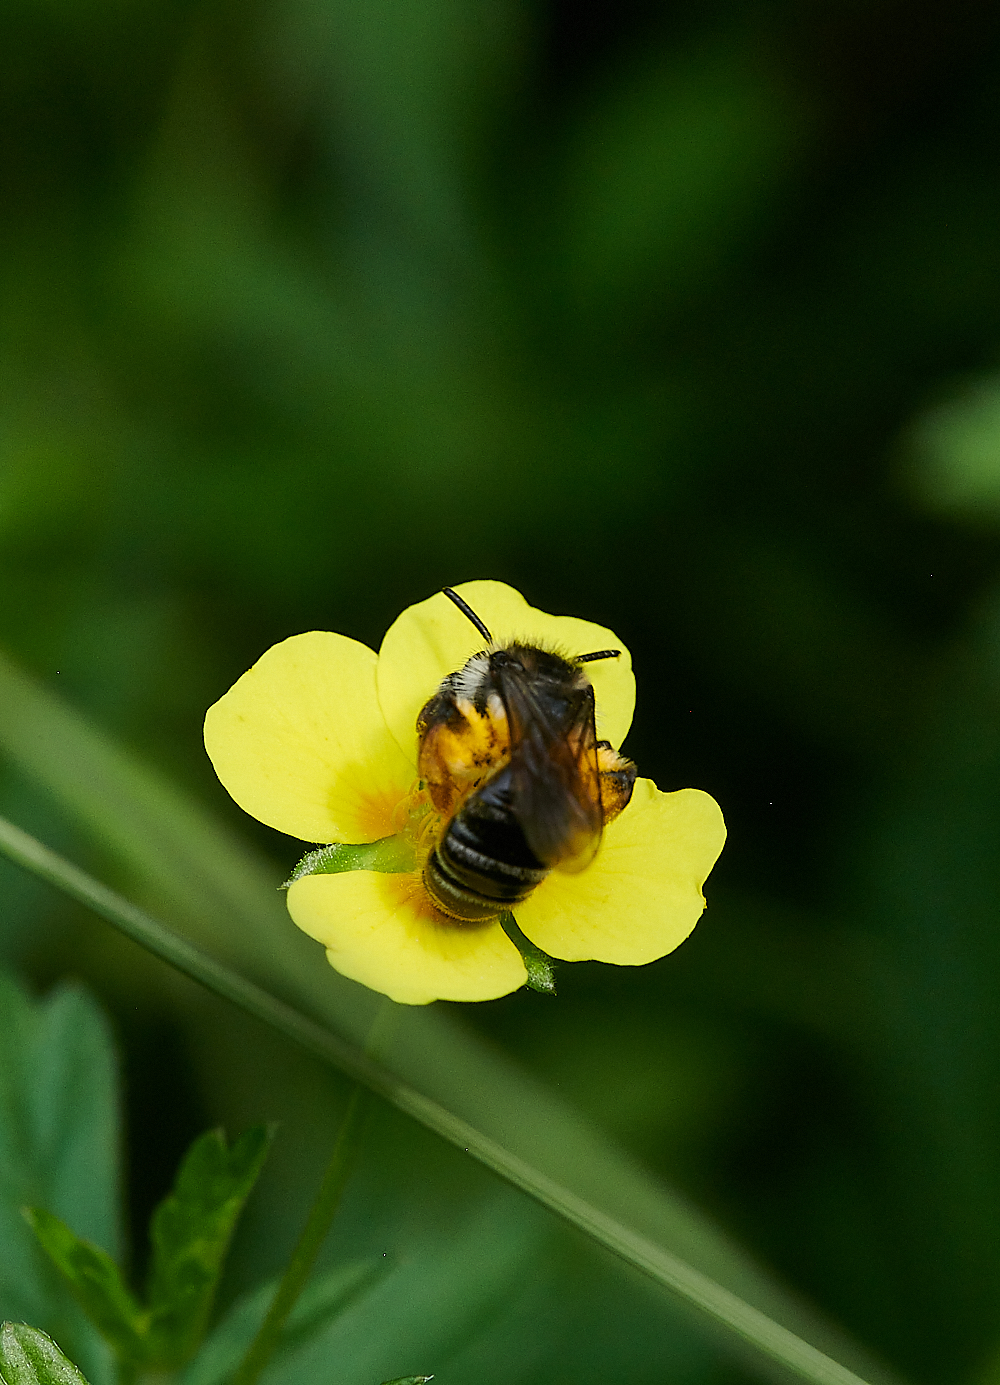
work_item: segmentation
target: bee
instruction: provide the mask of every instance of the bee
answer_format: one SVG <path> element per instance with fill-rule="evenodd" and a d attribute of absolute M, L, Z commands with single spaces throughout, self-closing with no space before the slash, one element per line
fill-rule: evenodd
<path fill-rule="evenodd" d="M 599 650 L 569 658 L 519 641 L 498 648 L 487 626 L 458 594 L 447 587 L 443 592 L 473 624 L 487 644 L 459 670 L 446 677 L 418 715 L 418 771 L 433 805 L 447 824 L 424 866 L 424 885 L 437 909 L 457 920 L 475 922 L 493 918 L 523 901 L 554 868 L 573 873 L 587 867 L 598 849 L 604 824 L 628 805 L 637 768 L 596 736 L 594 689 L 583 668 L 587 663 L 621 656 L 619 650 Z"/>

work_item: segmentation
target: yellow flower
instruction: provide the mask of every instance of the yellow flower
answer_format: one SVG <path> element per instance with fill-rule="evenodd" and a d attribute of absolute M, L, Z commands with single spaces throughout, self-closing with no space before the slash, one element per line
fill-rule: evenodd
<path fill-rule="evenodd" d="M 421 864 L 446 827 L 417 782 L 417 716 L 443 680 L 483 648 L 483 638 L 457 607 L 440 593 L 404 611 L 387 632 L 378 655 L 358 642 L 335 633 L 313 632 L 292 637 L 269 650 L 207 713 L 204 740 L 218 776 L 237 803 L 260 821 L 306 842 L 373 843 L 391 837 L 373 869 L 343 869 L 294 877 L 286 898 L 294 923 L 325 946 L 336 970 L 402 1003 L 423 1004 L 438 998 L 467 1001 L 492 999 L 518 989 L 526 980 L 525 962 L 496 917 L 476 924 L 447 917 L 433 905 L 423 885 Z M 711 796 L 692 788 L 664 794 L 649 780 L 638 779 L 626 810 L 607 824 L 597 858 L 577 875 L 554 869 L 516 909 L 517 924 L 531 941 L 554 958 L 642 965 L 667 954 L 689 934 L 705 906 L 701 888 L 726 839 L 721 813 Z M 614 647 L 622 656 L 585 665 L 595 691 L 598 736 L 618 748 L 631 725 L 635 695 L 629 655 L 613 632 L 584 620 L 548 615 L 529 606 L 520 593 L 500 582 L 474 580 L 455 589 L 488 626 L 498 647 L 515 640 L 572 655 Z M 362 865 L 377 859 L 359 852 Z"/>

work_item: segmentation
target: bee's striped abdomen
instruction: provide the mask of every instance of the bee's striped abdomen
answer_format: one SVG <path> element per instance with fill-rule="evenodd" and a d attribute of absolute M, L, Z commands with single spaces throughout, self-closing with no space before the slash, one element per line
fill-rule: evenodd
<path fill-rule="evenodd" d="M 436 906 L 449 916 L 471 922 L 492 918 L 526 898 L 549 872 L 531 851 L 512 809 L 511 771 L 508 765 L 481 789 L 474 793 L 450 822 L 443 838 L 428 860 L 424 873 L 425 885 Z"/>

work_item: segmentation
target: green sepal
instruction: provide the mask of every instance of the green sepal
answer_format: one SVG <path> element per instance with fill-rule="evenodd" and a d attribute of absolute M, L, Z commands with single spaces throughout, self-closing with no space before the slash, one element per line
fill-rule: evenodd
<path fill-rule="evenodd" d="M 416 869 L 416 854 L 412 843 L 406 836 L 399 834 L 368 843 L 354 844 L 338 843 L 322 846 L 308 853 L 298 863 L 282 887 L 286 888 L 307 875 L 363 870 L 385 873 L 405 873 Z"/>
<path fill-rule="evenodd" d="M 499 916 L 499 920 L 506 934 L 518 950 L 524 963 L 527 974 L 526 985 L 537 992 L 550 995 L 556 995 L 554 967 L 553 960 L 526 937 L 518 926 L 512 912 L 506 911 Z"/>
<path fill-rule="evenodd" d="M 262 1126 L 247 1131 L 229 1147 L 221 1130 L 208 1131 L 193 1142 L 180 1165 L 172 1190 L 156 1209 L 150 1222 L 151 1258 L 148 1292 L 149 1319 L 147 1361 L 158 1370 L 174 1370 L 193 1356 L 204 1336 L 227 1249 L 240 1214 L 264 1164 L 274 1131 Z"/>
<path fill-rule="evenodd" d="M 0 1327 L 0 1376 L 6 1385 L 87 1385 L 85 1377 L 46 1334 L 23 1323 L 4 1322 Z"/>
<path fill-rule="evenodd" d="M 147 1314 L 125 1285 L 118 1267 L 107 1253 L 95 1245 L 79 1237 L 57 1217 L 42 1208 L 25 1208 L 24 1214 L 42 1247 L 66 1281 L 86 1314 L 123 1360 L 139 1364 L 146 1360 L 146 1337 L 149 1319 Z"/>

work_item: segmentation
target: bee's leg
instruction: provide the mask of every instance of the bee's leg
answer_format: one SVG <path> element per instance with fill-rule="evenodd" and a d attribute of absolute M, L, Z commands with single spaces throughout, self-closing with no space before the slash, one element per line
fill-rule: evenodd
<path fill-rule="evenodd" d="M 630 801 L 637 775 L 637 768 L 633 763 L 613 750 L 608 742 L 600 742 L 598 746 L 598 762 L 602 811 L 605 824 L 620 814 Z"/>

